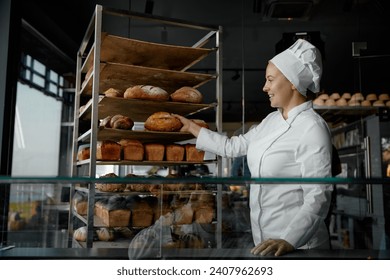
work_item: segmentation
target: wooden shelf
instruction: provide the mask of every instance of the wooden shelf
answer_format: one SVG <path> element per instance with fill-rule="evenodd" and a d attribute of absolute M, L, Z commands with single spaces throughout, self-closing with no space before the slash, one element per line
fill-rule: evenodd
<path fill-rule="evenodd" d="M 140 161 L 131 161 L 121 160 L 119 161 L 97 161 L 96 164 L 99 165 L 148 165 L 152 166 L 156 165 L 161 166 L 170 166 L 185 165 L 202 164 L 207 164 L 216 162 L 214 161 L 209 161 L 211 160 L 203 161 L 144 161 L 146 160 Z"/>
<path fill-rule="evenodd" d="M 202 111 L 214 108 L 216 107 L 216 103 L 208 104 L 199 104 L 175 102 L 168 102 L 121 98 L 109 97 L 101 97 L 98 106 L 99 107 L 99 120 L 109 116 L 113 116 L 117 114 L 121 114 L 126 116 L 137 122 L 143 122 L 151 115 L 156 112 L 163 111 L 182 115 L 188 117 Z M 91 115 L 91 106 L 89 104 L 79 117 L 83 119 L 90 119 Z"/>
<path fill-rule="evenodd" d="M 151 85 L 165 89 L 169 94 L 184 86 L 187 86 L 196 88 L 216 78 L 216 76 L 208 74 L 189 72 L 184 72 L 139 66 L 122 64 L 120 63 L 101 63 L 100 68 L 100 76 L 99 91 L 104 92 L 110 88 L 114 88 L 123 91 L 132 86 L 139 85 Z M 81 93 L 82 94 L 92 95 L 92 83 L 93 79 L 90 77 L 83 86 Z"/>
<path fill-rule="evenodd" d="M 106 33 L 102 33 L 101 54 L 101 62 L 108 62 L 121 63 L 131 65 L 179 71 L 184 71 L 204 58 L 214 50 L 211 49 L 169 45 L 142 41 L 111 35 Z M 88 55 L 85 65 L 86 72 L 93 64 L 93 55 Z"/>

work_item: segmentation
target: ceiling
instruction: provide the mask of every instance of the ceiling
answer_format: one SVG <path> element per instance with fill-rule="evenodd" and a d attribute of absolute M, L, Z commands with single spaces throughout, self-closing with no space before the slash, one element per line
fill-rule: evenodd
<path fill-rule="evenodd" d="M 240 122 L 245 109 L 245 121 L 259 121 L 272 110 L 269 106 L 268 98 L 263 92 L 264 72 L 268 59 L 275 55 L 277 43 L 281 41 L 284 33 L 307 32 L 318 35 L 322 45 L 324 72 L 321 86 L 325 92 L 381 92 L 390 90 L 390 74 L 386 67 L 390 61 L 390 52 L 387 37 L 390 32 L 389 12 L 389 0 L 312 0 L 312 10 L 302 18 L 288 21 L 271 19 L 266 13 L 265 3 L 284 2 L 280 0 L 186 0 L 127 0 L 85 1 L 73 0 L 49 2 L 38 0 L 22 0 L 22 8 L 24 19 L 56 45 L 68 58 L 67 63 L 53 62 L 53 67 L 57 67 L 59 72 L 73 71 L 76 54 L 96 4 L 114 8 L 150 13 L 154 15 L 179 19 L 202 24 L 221 25 L 223 30 L 223 122 Z M 168 43 L 184 42 L 186 38 L 192 40 L 191 35 L 184 34 L 171 29 L 126 22 L 119 32 L 129 32 L 134 29 L 136 33 L 147 35 L 152 29 L 159 34 L 159 38 Z M 352 42 L 367 42 L 367 49 L 361 51 L 361 57 L 352 57 Z M 214 66 L 206 62 L 195 65 L 193 69 L 204 71 Z M 213 101 L 215 95 L 212 88 L 205 88 L 206 101 Z M 200 116 L 207 120 L 212 118 L 213 111 Z M 38 51 L 45 60 L 45 51 L 37 47 Z M 287 4 L 295 4 L 302 1 L 286 0 Z"/>

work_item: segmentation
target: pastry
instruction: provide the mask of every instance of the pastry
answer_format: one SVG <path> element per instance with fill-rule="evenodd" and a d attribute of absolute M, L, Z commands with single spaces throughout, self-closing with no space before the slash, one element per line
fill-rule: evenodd
<path fill-rule="evenodd" d="M 149 85 L 137 85 L 127 89 L 124 93 L 124 98 L 133 99 L 155 100 L 160 101 L 168 101 L 169 99 L 169 94 L 164 90 L 162 88 L 156 87 Z"/>
<path fill-rule="evenodd" d="M 119 161 L 121 158 L 121 146 L 119 143 L 109 140 L 106 140 L 102 141 L 98 141 L 97 144 L 96 160 L 109 161 Z"/>
<path fill-rule="evenodd" d="M 161 161 L 164 159 L 165 149 L 165 145 L 157 143 L 146 143 L 145 145 L 144 143 L 145 155 L 145 159 L 148 161 Z"/>
<path fill-rule="evenodd" d="M 182 124 L 179 119 L 171 115 L 170 113 L 166 112 L 157 112 L 148 117 L 144 124 L 145 129 L 152 131 L 171 132 L 176 132 L 181 130 Z"/>
<path fill-rule="evenodd" d="M 123 139 L 119 141 L 119 143 L 122 147 L 123 157 L 124 160 L 135 161 L 142 161 L 144 157 L 144 148 L 143 144 L 139 140 L 127 139 Z"/>
<path fill-rule="evenodd" d="M 202 103 L 203 99 L 203 96 L 197 89 L 190 87 L 185 86 L 180 88 L 170 95 L 171 100 L 176 102 L 193 103 Z"/>

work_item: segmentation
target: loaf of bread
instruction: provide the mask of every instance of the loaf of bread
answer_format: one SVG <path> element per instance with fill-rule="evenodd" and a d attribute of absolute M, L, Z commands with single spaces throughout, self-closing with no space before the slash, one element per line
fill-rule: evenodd
<path fill-rule="evenodd" d="M 109 140 L 106 140 L 102 141 L 98 141 L 97 144 L 96 160 L 109 161 L 119 161 L 121 158 L 121 145 L 118 143 L 114 141 Z"/>
<path fill-rule="evenodd" d="M 125 191 L 138 192 L 145 192 L 150 190 L 147 188 L 147 184 L 135 183 L 128 183 L 127 182 Z M 135 178 L 140 177 L 134 174 L 130 173 L 126 175 L 125 178 Z"/>
<path fill-rule="evenodd" d="M 323 100 L 325 100 L 329 99 L 329 95 L 325 93 L 323 93 L 321 94 L 316 98 Z"/>
<path fill-rule="evenodd" d="M 378 99 L 383 101 L 387 101 L 390 100 L 390 98 L 389 94 L 385 93 L 383 93 L 379 95 Z"/>
<path fill-rule="evenodd" d="M 144 199 L 136 197 L 130 204 L 130 208 L 132 213 L 131 222 L 131 226 L 134 227 L 148 227 L 152 225 L 153 221 L 153 210 L 149 204 L 144 200 Z"/>
<path fill-rule="evenodd" d="M 79 161 L 85 160 L 90 158 L 90 148 L 89 144 L 85 144 L 87 145 L 80 145 L 78 151 L 77 157 Z"/>
<path fill-rule="evenodd" d="M 180 120 L 169 113 L 167 112 L 158 112 L 154 113 L 148 117 L 144 124 L 145 129 L 146 129 L 150 131 L 171 132 L 176 132 L 181 130 L 182 124 Z"/>
<path fill-rule="evenodd" d="M 100 241 L 113 241 L 114 239 L 114 231 L 112 229 L 104 228 L 104 227 L 97 230 L 96 231 L 97 236 Z"/>
<path fill-rule="evenodd" d="M 204 156 L 205 152 L 201 150 L 196 149 L 196 148 L 195 144 L 187 144 L 185 145 L 186 151 L 186 161 L 191 162 L 199 162 L 204 160 Z"/>
<path fill-rule="evenodd" d="M 348 105 L 351 106 L 361 106 L 361 102 L 355 99 L 352 99 L 352 98 L 348 101 Z"/>
<path fill-rule="evenodd" d="M 124 93 L 121 91 L 117 89 L 113 88 L 111 88 L 107 89 L 104 93 L 104 95 L 107 97 L 123 97 Z"/>
<path fill-rule="evenodd" d="M 126 186 L 125 184 L 119 183 L 96 183 L 96 189 L 97 189 L 104 192 L 122 192 L 125 190 Z M 118 178 L 118 176 L 114 173 L 110 173 L 100 176 L 100 178 Z"/>
<path fill-rule="evenodd" d="M 88 205 L 88 201 L 87 197 L 84 193 L 80 192 L 76 192 L 73 198 L 73 207 L 74 211 L 80 215 L 87 215 Z"/>
<path fill-rule="evenodd" d="M 363 106 L 368 107 L 372 106 L 372 105 L 371 101 L 367 100 L 363 100 L 360 105 Z"/>
<path fill-rule="evenodd" d="M 165 149 L 165 145 L 157 143 L 146 143 L 145 145 L 144 143 L 145 155 L 145 160 L 150 161 L 161 161 L 164 159 Z"/>
<path fill-rule="evenodd" d="M 131 214 L 129 207 L 125 198 L 121 196 L 118 195 L 107 198 L 99 199 L 95 204 L 95 215 L 100 218 L 104 225 L 110 227 L 119 227 L 128 226 L 130 222 Z"/>
<path fill-rule="evenodd" d="M 336 101 L 334 99 L 330 99 L 330 98 L 326 100 L 325 101 L 325 106 L 336 106 Z"/>
<path fill-rule="evenodd" d="M 100 126 L 106 127 L 107 128 L 122 129 L 127 130 L 131 130 L 134 125 L 134 124 L 133 120 L 128 117 L 118 114 L 113 116 L 108 116 L 101 121 Z"/>
<path fill-rule="evenodd" d="M 325 105 L 325 101 L 323 99 L 317 98 L 313 101 L 314 106 L 315 105 L 320 106 L 324 106 Z"/>
<path fill-rule="evenodd" d="M 169 94 L 164 90 L 162 88 L 156 87 L 149 85 L 137 85 L 127 89 L 124 93 L 124 98 L 131 99 L 156 100 L 154 101 L 168 101 L 169 99 Z"/>
<path fill-rule="evenodd" d="M 176 102 L 193 103 L 202 103 L 203 99 L 203 96 L 197 89 L 190 87 L 185 86 L 180 88 L 170 95 L 171 100 Z"/>
<path fill-rule="evenodd" d="M 373 106 L 378 107 L 380 107 L 385 106 L 385 102 L 382 100 L 377 100 L 373 102 Z"/>
<path fill-rule="evenodd" d="M 133 139 L 123 139 L 119 141 L 119 143 L 122 147 L 123 157 L 124 160 L 135 161 L 142 161 L 144 157 L 144 146 L 141 141 Z"/>
<path fill-rule="evenodd" d="M 166 161 L 182 161 L 184 160 L 185 152 L 185 148 L 183 145 L 177 144 L 169 144 L 165 146 L 166 152 Z"/>
<path fill-rule="evenodd" d="M 367 95 L 365 99 L 369 101 L 376 101 L 378 99 L 376 94 L 375 93 L 371 93 Z"/>
<path fill-rule="evenodd" d="M 75 230 L 73 234 L 74 239 L 80 242 L 82 242 L 86 241 L 87 237 L 87 228 L 88 227 L 84 226 L 82 227 L 81 227 Z"/>
<path fill-rule="evenodd" d="M 364 99 L 364 97 L 362 93 L 358 92 L 354 94 L 353 94 L 351 98 L 351 100 L 356 101 L 363 101 Z"/>

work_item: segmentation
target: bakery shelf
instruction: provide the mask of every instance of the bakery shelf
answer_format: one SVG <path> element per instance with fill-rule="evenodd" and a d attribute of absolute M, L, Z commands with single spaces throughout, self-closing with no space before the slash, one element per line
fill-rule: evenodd
<path fill-rule="evenodd" d="M 184 71 L 192 66 L 210 54 L 214 49 L 199 48 L 162 44 L 149 42 L 116 36 L 106 33 L 102 33 L 101 51 L 100 62 L 111 62 L 118 63 L 170 70 L 180 71 Z M 93 46 L 86 59 L 84 69 L 86 71 L 93 66 Z"/>
<path fill-rule="evenodd" d="M 179 165 L 200 164 L 205 164 L 214 163 L 215 161 L 208 160 L 206 161 L 131 161 L 121 160 L 119 161 L 97 161 L 96 164 L 99 165 L 143 165 L 152 166 L 156 165 L 163 166 L 175 166 Z"/>
<path fill-rule="evenodd" d="M 191 133 L 177 132 L 166 132 L 146 131 L 128 130 L 116 129 L 100 127 L 98 133 L 97 139 L 101 141 L 104 140 L 120 141 L 122 139 L 134 139 L 142 141 L 144 143 L 152 143 L 150 142 L 159 143 L 169 143 L 183 141 L 193 139 L 194 137 Z"/>
<path fill-rule="evenodd" d="M 348 106 L 343 107 L 341 106 L 338 107 L 334 106 L 315 106 L 314 104 L 313 108 L 327 121 L 337 123 L 337 122 L 349 120 L 367 116 L 378 113 L 378 107 L 353 106 L 348 107 Z"/>
<path fill-rule="evenodd" d="M 100 63 L 100 75 L 99 86 L 100 92 L 104 92 L 110 88 L 114 88 L 123 91 L 132 86 L 139 85 L 152 85 L 164 89 L 169 93 L 173 93 L 176 90 L 184 86 L 188 86 L 196 88 L 216 78 L 215 75 L 200 73 L 169 70 L 139 66 L 129 65 L 118 63 Z M 82 89 L 81 94 L 92 95 L 92 80 L 94 79 L 89 78 Z"/>
<path fill-rule="evenodd" d="M 151 115 L 156 112 L 161 111 L 178 114 L 189 117 L 199 112 L 215 108 L 217 105 L 216 103 L 206 104 L 183 103 L 179 102 L 168 102 L 121 98 L 100 96 L 99 100 L 98 111 L 99 120 L 108 116 L 112 116 L 118 114 L 124 115 L 136 122 L 143 122 Z M 91 115 L 91 106 L 88 106 L 80 117 L 83 119 L 90 119 Z"/>

